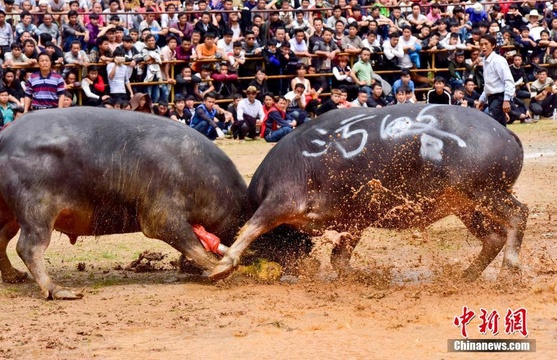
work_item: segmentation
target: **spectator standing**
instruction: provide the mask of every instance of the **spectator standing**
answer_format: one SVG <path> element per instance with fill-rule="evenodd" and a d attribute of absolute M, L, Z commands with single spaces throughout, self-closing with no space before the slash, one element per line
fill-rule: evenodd
<path fill-rule="evenodd" d="M 84 101 L 84 105 L 91 106 L 99 106 L 101 102 L 109 98 L 110 96 L 106 94 L 105 84 L 104 80 L 99 74 L 97 66 L 88 66 L 87 72 L 87 76 L 82 79 L 81 83 L 81 87 L 85 95 Z"/>
<path fill-rule="evenodd" d="M 49 55 L 45 53 L 41 53 L 38 59 L 39 67 L 39 71 L 32 74 L 26 82 L 25 93 L 25 102 L 24 113 L 32 110 L 36 110 L 54 108 L 62 108 L 64 101 L 65 83 L 63 77 L 59 74 L 52 71 L 51 66 L 51 59 Z"/>
<path fill-rule="evenodd" d="M 129 79 L 127 68 L 125 64 L 125 54 L 122 48 L 117 48 L 114 52 L 114 62 L 109 63 L 107 66 L 108 79 L 110 88 L 110 96 L 116 100 L 127 100 L 128 96 L 125 89 L 127 89 L 131 97 L 133 97 L 133 91 L 130 84 Z"/>
<path fill-rule="evenodd" d="M 373 70 L 370 61 L 371 51 L 365 47 L 360 54 L 360 59 L 354 66 L 351 72 L 351 76 L 355 83 L 368 93 L 368 97 L 371 96 L 371 87 L 376 81 L 373 77 Z"/>
<path fill-rule="evenodd" d="M 496 39 L 490 35 L 482 35 L 480 42 L 481 50 L 484 56 L 484 78 L 485 84 L 483 92 L 480 97 L 478 108 L 482 109 L 484 104 L 488 101 L 490 115 L 503 126 L 506 126 L 507 120 L 505 114 L 511 110 L 510 104 L 515 92 L 515 85 L 508 63 L 504 58 L 493 51 L 496 45 Z"/>
<path fill-rule="evenodd" d="M 324 29 L 322 39 L 317 41 L 313 49 L 312 49 L 314 54 L 317 55 L 316 64 L 316 68 L 318 72 L 325 73 L 330 73 L 332 69 L 332 61 L 340 51 L 340 50 L 336 43 L 332 40 L 333 36 L 332 30 L 327 28 L 328 29 Z"/>
<path fill-rule="evenodd" d="M 0 8 L 0 46 L 2 49 L 2 53 L 4 54 L 10 50 L 10 46 L 13 42 L 13 32 L 12 28 L 10 24 L 6 22 L 6 12 Z"/>

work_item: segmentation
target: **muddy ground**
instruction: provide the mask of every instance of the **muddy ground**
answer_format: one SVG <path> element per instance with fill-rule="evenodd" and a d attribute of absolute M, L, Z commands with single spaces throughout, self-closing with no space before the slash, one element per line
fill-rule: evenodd
<path fill-rule="evenodd" d="M 507 309 L 526 308 L 528 337 L 537 341 L 537 353 L 475 353 L 476 358 L 502 359 L 513 358 L 557 359 L 557 167 L 557 122 L 545 120 L 537 124 L 510 126 L 523 140 L 526 153 L 524 170 L 515 188 L 517 197 L 531 209 L 521 257 L 524 268 L 522 281 L 513 287 L 499 288 L 496 278 L 501 262 L 501 256 L 486 270 L 479 281 L 469 284 L 459 282 L 457 275 L 479 251 L 480 243 L 454 218 L 445 219 L 423 233 L 369 230 L 359 245 L 353 261 L 355 268 L 371 269 L 384 275 L 387 282 L 371 285 L 365 281 L 323 281 L 301 277 L 297 283 L 280 282 L 262 283 L 246 276 L 238 276 L 215 285 L 178 273 L 171 263 L 179 257 L 167 244 L 135 235 L 81 238 L 73 247 L 66 236 L 55 233 L 47 253 L 48 269 L 55 280 L 66 286 L 83 290 L 84 298 L 78 301 L 44 301 L 35 282 L 16 285 L 0 284 L 0 358 L 15 359 L 294 359 L 318 358 L 331 359 L 460 359 L 473 357 L 470 353 L 447 353 L 447 339 L 460 339 L 460 329 L 453 325 L 454 316 L 461 315 L 463 305 L 479 314 L 480 308 L 499 311 L 499 335 L 480 335 L 478 328 L 481 322 L 477 316 L 468 327 L 469 337 L 489 339 L 523 338 L 521 334 L 506 335 L 504 319 Z M 224 139 L 217 144 L 230 155 L 248 181 L 271 145 L 259 141 L 240 144 Z M 153 260 L 154 272 L 137 272 L 125 268 L 145 250 L 166 255 L 160 260 Z M 10 244 L 9 255 L 17 267 L 25 269 L 16 254 L 14 241 Z M 325 246 L 314 257 L 321 258 L 331 246 Z"/>

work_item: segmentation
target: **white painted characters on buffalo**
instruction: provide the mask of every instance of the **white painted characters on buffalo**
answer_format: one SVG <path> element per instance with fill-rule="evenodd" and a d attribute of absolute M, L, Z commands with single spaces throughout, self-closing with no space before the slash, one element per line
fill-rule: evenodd
<path fill-rule="evenodd" d="M 437 105 L 430 105 L 421 110 L 417 117 L 413 119 L 407 116 L 398 117 L 390 121 L 391 115 L 387 115 L 383 118 L 380 129 L 380 139 L 387 140 L 419 135 L 421 144 L 420 153 L 423 159 L 434 161 L 441 161 L 444 144 L 443 138 L 455 140 L 460 147 L 466 147 L 465 141 L 461 138 L 451 133 L 438 129 L 439 122 L 436 116 L 426 114 L 426 112 Z M 340 127 L 336 129 L 331 133 L 323 128 L 317 128 L 314 130 L 322 136 L 326 136 L 328 141 L 320 139 L 314 139 L 310 142 L 322 148 L 322 150 L 313 152 L 303 150 L 302 155 L 308 157 L 319 157 L 325 154 L 334 145 L 346 160 L 360 154 L 365 148 L 369 134 L 366 129 L 353 129 L 352 126 L 358 123 L 375 118 L 375 115 L 368 115 L 363 114 L 351 117 L 340 122 Z M 347 149 L 348 140 L 354 136 L 359 136 L 359 140 L 354 149 Z"/>
<path fill-rule="evenodd" d="M 367 142 L 368 134 L 367 130 L 363 129 L 351 130 L 350 127 L 356 123 L 374 118 L 376 115 L 368 116 L 364 114 L 362 115 L 358 115 L 344 120 L 340 123 L 342 126 L 336 129 L 330 137 L 332 139 L 328 142 L 318 139 L 311 140 L 311 143 L 324 147 L 323 151 L 315 152 L 309 152 L 304 150 L 302 154 L 307 157 L 319 157 L 326 153 L 330 147 L 334 144 L 342 154 L 344 158 L 348 159 L 361 153 L 365 147 Z M 340 140 L 347 140 L 353 136 L 361 136 L 360 142 L 356 149 L 349 151 L 341 144 L 337 138 L 336 134 L 340 134 Z M 320 128 L 315 129 L 319 134 L 324 135 L 328 134 L 327 130 Z"/>
<path fill-rule="evenodd" d="M 438 129 L 438 120 L 435 116 L 426 114 L 426 112 L 437 105 L 430 105 L 421 110 L 415 120 L 405 116 L 397 118 L 386 124 L 391 115 L 385 116 L 382 121 L 380 131 L 380 136 L 382 140 L 394 139 L 411 136 L 420 135 L 421 146 L 420 151 L 420 155 L 427 160 L 438 161 L 442 160 L 442 152 L 444 144 L 442 138 L 448 138 L 454 140 L 461 147 L 466 147 L 465 141 L 461 138 L 448 132 Z"/>

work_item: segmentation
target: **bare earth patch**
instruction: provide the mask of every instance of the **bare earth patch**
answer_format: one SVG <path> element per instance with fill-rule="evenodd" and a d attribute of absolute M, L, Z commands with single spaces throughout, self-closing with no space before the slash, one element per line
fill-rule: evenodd
<path fill-rule="evenodd" d="M 470 359 L 471 354 L 447 353 L 447 339 L 460 339 L 460 330 L 452 322 L 465 305 L 479 314 L 480 309 L 497 310 L 501 316 L 498 335 L 481 335 L 478 330 L 479 318 L 473 319 L 468 328 L 469 337 L 490 339 L 523 338 L 520 334 L 505 335 L 504 315 L 508 309 L 527 308 L 529 338 L 537 341 L 537 353 L 475 353 L 474 357 L 490 359 L 556 359 L 557 352 L 557 122 L 544 120 L 538 124 L 510 126 L 523 141 L 526 153 L 525 168 L 515 188 L 518 199 L 529 205 L 530 215 L 521 254 L 521 262 L 524 268 L 522 279 L 511 286 L 500 287 L 496 280 L 501 263 L 501 256 L 486 270 L 479 281 L 469 284 L 458 281 L 458 275 L 479 251 L 481 245 L 456 218 L 448 218 L 423 232 L 368 230 L 355 253 L 353 265 L 361 271 L 359 277 L 337 280 L 326 261 L 335 233 L 316 239 L 321 246 L 315 250 L 314 258 L 324 260 L 322 264 L 309 263 L 297 280 L 274 281 L 276 268 L 266 268 L 270 278 L 259 278 L 249 269 L 215 285 L 198 277 L 174 271 L 179 255 L 164 243 L 144 237 L 140 234 L 82 238 L 72 247 L 64 235 L 54 233 L 47 255 L 47 266 L 54 279 L 63 285 L 84 290 L 84 299 L 74 302 L 44 301 L 35 282 L 13 285 L 0 283 L 0 359 L 303 359 L 312 358 L 337 359 Z M 247 182 L 271 146 L 262 141 L 241 143 L 225 140 L 217 144 L 233 158 Z M 10 245 L 8 254 L 18 268 L 25 269 L 16 254 L 14 240 Z M 125 268 L 133 262 L 132 272 Z"/>

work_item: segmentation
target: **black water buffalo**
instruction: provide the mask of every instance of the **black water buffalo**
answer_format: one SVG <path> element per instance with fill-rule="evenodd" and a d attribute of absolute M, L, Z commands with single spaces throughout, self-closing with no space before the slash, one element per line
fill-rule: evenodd
<path fill-rule="evenodd" d="M 148 237 L 165 241 L 202 269 L 211 270 L 217 262 L 217 258 L 205 250 L 192 229 L 192 225 L 200 225 L 230 245 L 238 229 L 248 219 L 243 217 L 247 187 L 234 165 L 224 153 L 202 135 L 182 124 L 156 116 L 134 112 L 118 111 L 84 107 L 60 110 L 46 110 L 25 115 L 0 133 L 0 269 L 4 283 L 21 281 L 26 274 L 13 268 L 6 254 L 6 246 L 21 228 L 17 251 L 44 293 L 51 298 L 76 298 L 76 294 L 53 283 L 45 269 L 43 256 L 54 228 L 68 235 L 73 244 L 79 235 L 98 235 L 135 232 L 141 231 Z"/>
<path fill-rule="evenodd" d="M 453 106 L 407 104 L 380 109 L 356 108 L 332 111 L 297 129 L 278 143 L 268 154 L 254 175 L 248 189 L 248 200 L 259 207 L 240 232 L 236 241 L 225 254 L 210 276 L 215 279 L 224 277 L 236 267 L 243 252 L 260 235 L 284 223 L 308 233 L 329 229 L 352 234 L 343 237 L 333 250 L 331 262 L 336 271 L 341 273 L 348 267 L 352 252 L 359 240 L 364 229 L 371 226 L 390 229 L 423 228 L 451 214 L 458 216 L 470 231 L 482 241 L 483 247 L 479 255 L 465 272 L 467 278 L 476 279 L 506 244 L 503 266 L 509 268 L 518 268 L 518 257 L 529 210 L 512 196 L 511 188 L 520 174 L 523 162 L 523 149 L 518 137 L 478 110 Z"/>

